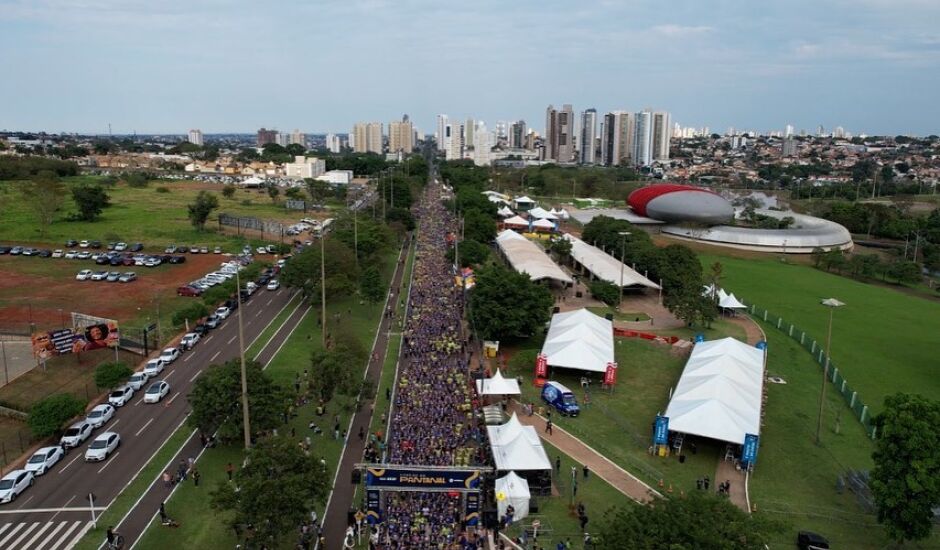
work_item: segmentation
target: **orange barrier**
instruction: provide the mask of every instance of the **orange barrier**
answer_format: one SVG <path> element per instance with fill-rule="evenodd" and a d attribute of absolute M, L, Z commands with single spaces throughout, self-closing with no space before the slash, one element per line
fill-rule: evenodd
<path fill-rule="evenodd" d="M 650 333 L 632 330 L 614 328 L 614 335 L 624 337 L 637 337 L 649 340 L 657 340 L 670 344 L 674 344 L 680 339 L 676 336 L 662 336 Z"/>

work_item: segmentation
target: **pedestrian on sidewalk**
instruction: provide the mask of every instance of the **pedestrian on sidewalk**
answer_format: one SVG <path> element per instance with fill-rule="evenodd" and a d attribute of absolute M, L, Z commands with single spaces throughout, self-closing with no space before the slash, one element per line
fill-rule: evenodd
<path fill-rule="evenodd" d="M 363 442 L 365 433 L 364 434 L 364 429 L 361 425 L 358 432 L 358 436 L 361 442 L 362 440 Z"/>
<path fill-rule="evenodd" d="M 560 469 L 561 465 L 560 456 L 556 455 L 555 463 L 555 467 L 556 475 L 560 474 Z"/>
<path fill-rule="evenodd" d="M 588 479 L 589 475 L 589 469 L 588 467 L 585 463 L 582 468 L 583 475 L 583 479 L 586 481 Z"/>
<path fill-rule="evenodd" d="M 550 419 L 546 421 L 545 428 L 545 432 L 549 434 L 550 435 L 552 435 L 552 422 Z"/>
<path fill-rule="evenodd" d="M 159 514 L 161 521 L 162 525 L 168 523 L 168 519 L 169 519 L 165 509 L 165 502 L 161 502 L 159 508 Z"/>
<path fill-rule="evenodd" d="M 231 462 L 230 462 L 226 465 L 225 469 L 229 483 L 233 480 L 233 474 L 235 470 L 235 468 Z"/>
<path fill-rule="evenodd" d="M 199 486 L 199 482 L 201 475 L 198 470 L 194 467 L 192 470 L 191 475 L 194 482 L 194 486 L 197 487 Z"/>
<path fill-rule="evenodd" d="M 172 476 L 169 471 L 165 471 L 162 477 L 165 487 L 168 488 L 168 489 L 172 487 Z"/>

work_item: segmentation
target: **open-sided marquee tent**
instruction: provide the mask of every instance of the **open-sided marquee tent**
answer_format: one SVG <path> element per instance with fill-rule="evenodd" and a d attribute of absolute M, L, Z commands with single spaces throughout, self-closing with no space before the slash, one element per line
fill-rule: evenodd
<path fill-rule="evenodd" d="M 623 287 L 640 286 L 659 290 L 660 286 L 639 273 L 630 267 L 622 263 L 616 258 L 570 234 L 566 233 L 563 237 L 572 244 L 571 257 L 579 264 L 587 270 L 593 273 L 595 277 L 619 286 L 622 279 Z"/>
<path fill-rule="evenodd" d="M 531 496 L 527 480 L 510 471 L 504 476 L 495 480 L 495 494 L 497 497 L 497 508 L 500 519 L 505 516 L 508 506 L 512 505 L 514 509 L 513 521 L 520 520 L 528 516 L 529 510 L 529 503 Z"/>
<path fill-rule="evenodd" d="M 723 339 L 696 344 L 688 360 L 665 413 L 669 420 L 669 431 L 695 435 L 737 444 L 744 444 L 746 434 L 759 435 L 764 372 L 764 351 L 729 337 Z"/>
<path fill-rule="evenodd" d="M 512 230 L 506 229 L 499 234 L 496 239 L 497 245 L 503 255 L 516 271 L 527 274 L 534 281 L 545 279 L 551 279 L 567 284 L 573 283 L 572 278 L 563 271 L 544 251 L 541 247 Z"/>
<path fill-rule="evenodd" d="M 583 308 L 578 310 L 553 315 L 547 336 L 541 352 L 546 355 L 548 365 L 558 368 L 566 368 L 597 372 L 605 372 L 608 363 L 614 361 L 614 347 L 612 322 Z"/>
<path fill-rule="evenodd" d="M 495 375 L 490 378 L 480 379 L 476 380 L 477 391 L 479 395 L 520 395 L 521 391 L 517 380 L 503 377 L 498 368 Z"/>

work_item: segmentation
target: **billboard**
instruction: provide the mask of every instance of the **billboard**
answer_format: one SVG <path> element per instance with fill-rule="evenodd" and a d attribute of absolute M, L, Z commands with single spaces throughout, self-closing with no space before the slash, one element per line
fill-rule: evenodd
<path fill-rule="evenodd" d="M 367 509 L 366 518 L 367 522 L 371 525 L 377 524 L 382 522 L 382 514 L 380 502 L 380 491 L 376 490 L 367 490 L 366 493 Z"/>
<path fill-rule="evenodd" d="M 367 468 L 366 481 L 367 488 L 383 488 L 405 490 L 456 490 L 479 489 L 481 480 L 481 472 L 477 470 L 444 470 L 438 471 L 426 470 Z"/>
<path fill-rule="evenodd" d="M 666 445 L 668 442 L 668 424 L 669 420 L 668 417 L 657 415 L 655 420 L 653 441 L 654 445 Z"/>
<path fill-rule="evenodd" d="M 547 356 L 543 353 L 539 353 L 537 357 L 536 364 L 536 369 L 535 374 L 537 378 L 543 378 L 547 376 Z"/>
<path fill-rule="evenodd" d="M 73 329 L 58 329 L 50 331 L 33 333 L 31 339 L 33 354 L 36 359 L 47 359 L 54 356 L 73 352 L 74 334 Z"/>
<path fill-rule="evenodd" d="M 608 362 L 607 364 L 603 381 L 604 385 L 611 386 L 615 385 L 617 377 L 617 370 L 618 366 L 616 362 Z"/>
<path fill-rule="evenodd" d="M 72 353 L 78 353 L 100 349 L 118 347 L 120 336 L 118 323 L 114 320 L 77 313 L 72 313 L 72 327 L 34 333 L 31 338 L 33 354 L 36 359 L 47 359 L 54 356 Z"/>
<path fill-rule="evenodd" d="M 479 524 L 480 516 L 480 511 L 481 495 L 478 493 L 469 493 L 466 495 L 465 508 L 465 514 L 464 519 L 467 525 L 471 526 L 475 526 Z"/>
<path fill-rule="evenodd" d="M 742 450 L 741 462 L 747 465 L 753 464 L 756 460 L 759 444 L 759 436 L 754 434 L 746 434 Z"/>

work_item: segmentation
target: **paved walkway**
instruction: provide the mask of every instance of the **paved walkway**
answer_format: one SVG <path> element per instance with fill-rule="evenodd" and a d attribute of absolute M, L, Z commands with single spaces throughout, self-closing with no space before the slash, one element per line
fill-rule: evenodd
<path fill-rule="evenodd" d="M 742 328 L 746 332 L 747 343 L 753 345 L 762 340 L 766 340 L 766 337 L 759 326 L 757 324 L 750 316 L 743 314 L 739 314 L 733 317 L 724 317 L 722 318 Z"/>
<path fill-rule="evenodd" d="M 709 489 L 717 491 L 717 487 L 721 482 L 730 481 L 730 487 L 729 494 L 731 502 L 746 512 L 749 512 L 746 496 L 746 477 L 743 471 L 736 470 L 732 462 L 724 460 L 719 460 L 715 475 Z"/>
<path fill-rule="evenodd" d="M 518 402 L 512 401 L 511 411 L 516 412 L 521 424 L 534 426 L 541 437 L 579 463 L 587 465 L 593 473 L 630 498 L 640 503 L 646 503 L 662 495 L 604 456 L 558 426 L 553 426 L 552 434 L 546 434 L 545 429 L 545 419 L 536 414 L 529 416 L 524 413 Z"/>

